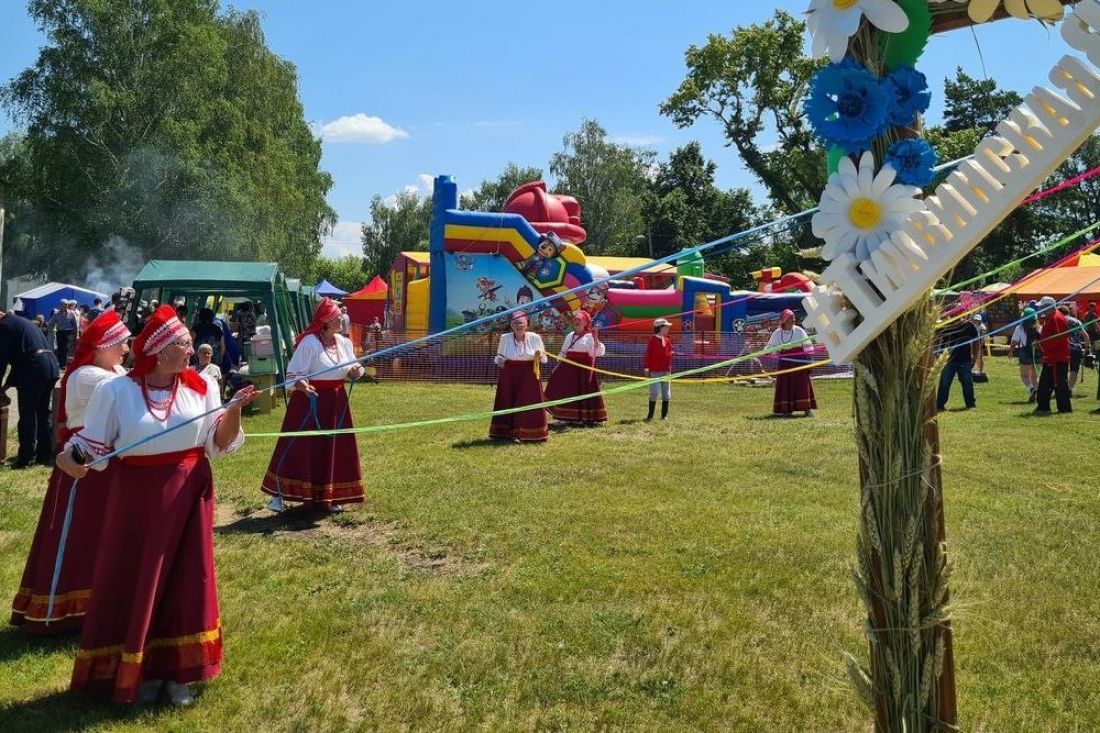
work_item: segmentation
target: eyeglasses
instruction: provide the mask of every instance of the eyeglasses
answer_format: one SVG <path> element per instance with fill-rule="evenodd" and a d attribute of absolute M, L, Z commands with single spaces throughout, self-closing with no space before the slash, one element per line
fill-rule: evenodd
<path fill-rule="evenodd" d="M 175 341 L 168 345 L 185 350 L 192 348 L 194 344 L 192 340 L 187 339 L 185 340 L 181 340 Z"/>

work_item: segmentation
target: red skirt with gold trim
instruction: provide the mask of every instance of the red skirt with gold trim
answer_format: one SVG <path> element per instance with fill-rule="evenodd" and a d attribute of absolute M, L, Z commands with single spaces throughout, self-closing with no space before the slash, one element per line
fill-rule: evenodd
<path fill-rule="evenodd" d="M 12 604 L 11 624 L 23 627 L 30 634 L 52 634 L 81 629 L 91 592 L 95 564 L 111 481 L 115 466 L 113 461 L 104 471 L 90 471 L 77 485 L 63 565 L 56 592 L 52 612 L 47 619 L 50 591 L 63 523 L 73 479 L 55 467 L 52 473 L 18 592 Z"/>
<path fill-rule="evenodd" d="M 547 383 L 546 400 L 551 401 L 586 394 L 599 393 L 600 388 L 596 373 L 591 369 L 560 361 Z M 607 421 L 607 411 L 601 394 L 596 396 L 549 408 L 550 412 L 556 420 L 581 423 L 602 423 Z M 595 367 L 595 359 L 586 352 L 571 352 L 566 353 L 566 359 L 588 367 Z"/>
<path fill-rule="evenodd" d="M 495 411 L 542 403 L 544 399 L 542 385 L 533 362 L 508 360 L 499 373 L 493 409 Z M 545 442 L 548 438 L 548 428 L 545 409 L 536 409 L 492 417 L 489 436 L 494 439 L 518 440 L 528 442 Z"/>
<path fill-rule="evenodd" d="M 156 679 L 185 683 L 209 679 L 220 673 L 222 645 L 213 552 L 214 486 L 209 463 L 200 448 L 185 453 L 121 459 L 108 501 L 90 602 L 71 682 L 73 691 L 111 696 L 117 702 L 134 702 L 141 682 Z"/>
<path fill-rule="evenodd" d="M 280 438 L 277 442 L 261 487 L 269 495 L 281 495 L 284 500 L 329 508 L 335 505 L 364 502 L 364 493 L 359 456 L 355 437 L 352 433 L 329 436 Z M 283 432 L 317 429 L 318 422 L 322 429 L 353 427 L 346 390 L 342 381 L 310 381 L 317 390 L 317 420 L 311 414 L 309 396 L 298 390 L 293 391 L 282 425 Z"/>
<path fill-rule="evenodd" d="M 776 376 L 773 409 L 774 414 L 788 414 L 798 411 L 805 411 L 818 408 L 816 402 L 808 368 Z M 776 371 L 783 371 L 805 366 L 809 357 L 800 347 L 799 349 L 780 351 Z M 791 358 L 782 358 L 789 355 Z"/>

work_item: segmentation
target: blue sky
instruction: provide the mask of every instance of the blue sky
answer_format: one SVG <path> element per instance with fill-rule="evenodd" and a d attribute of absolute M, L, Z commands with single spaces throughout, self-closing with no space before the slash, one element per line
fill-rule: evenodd
<path fill-rule="evenodd" d="M 658 104 L 676 88 L 684 74 L 683 53 L 690 44 L 704 44 L 708 33 L 729 33 L 733 27 L 767 20 L 776 8 L 802 13 L 809 1 L 762 3 L 735 0 L 558 2 L 539 4 L 477 0 L 443 3 L 387 3 L 356 0 L 238 0 L 236 7 L 261 11 L 269 46 L 297 66 L 306 117 L 325 133 L 323 166 L 336 181 L 328 197 L 341 221 L 325 246 L 325 253 L 358 252 L 358 226 L 368 215 L 372 195 L 388 196 L 413 185 L 423 191 L 434 174 L 450 173 L 464 190 L 498 174 L 509 161 L 545 168 L 565 133 L 576 130 L 585 117 L 597 119 L 617 141 L 646 145 L 664 157 L 674 148 L 696 138 L 718 166 L 719 185 L 757 187 L 724 140 L 716 123 L 704 120 L 683 131 L 658 114 Z M 960 66 L 976 77 L 991 76 L 1002 86 L 1023 92 L 1046 81 L 1047 71 L 1067 49 L 1058 34 L 1034 22 L 1004 21 L 933 39 L 920 65 L 936 91 L 929 119 L 934 123 L 942 112 L 942 80 Z M 9 11 L 0 27 L 0 80 L 7 80 L 34 61 L 43 39 L 29 18 Z M 0 133 L 12 127 L 10 119 L 0 119 Z"/>

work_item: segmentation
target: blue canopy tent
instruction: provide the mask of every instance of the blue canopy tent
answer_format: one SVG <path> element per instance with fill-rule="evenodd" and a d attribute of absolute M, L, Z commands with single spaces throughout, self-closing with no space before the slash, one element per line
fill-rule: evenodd
<path fill-rule="evenodd" d="M 340 298 L 347 295 L 347 291 L 342 290 L 336 287 L 324 279 L 314 287 L 314 292 L 318 298 L 328 297 L 331 298 Z"/>
<path fill-rule="evenodd" d="M 20 312 L 27 318 L 32 319 L 39 314 L 48 319 L 53 309 L 59 307 L 62 299 L 75 300 L 78 305 L 84 305 L 91 309 L 95 298 L 99 298 L 105 305 L 110 302 L 110 296 L 83 288 L 62 283 L 51 282 L 36 287 L 14 296 L 13 303 L 13 310 Z"/>

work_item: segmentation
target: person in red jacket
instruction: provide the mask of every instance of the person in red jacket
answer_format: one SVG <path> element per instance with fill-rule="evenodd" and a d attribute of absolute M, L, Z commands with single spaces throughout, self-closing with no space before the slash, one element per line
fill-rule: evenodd
<path fill-rule="evenodd" d="M 1048 296 L 1041 299 L 1038 304 L 1040 311 L 1045 318 L 1040 333 L 1039 345 L 1042 351 L 1043 365 L 1039 380 L 1036 400 L 1037 404 L 1035 412 L 1041 414 L 1049 414 L 1051 393 L 1054 392 L 1059 413 L 1072 413 L 1068 375 L 1070 360 L 1070 345 L 1069 322 L 1052 297 Z"/>
<path fill-rule="evenodd" d="M 669 334 L 672 323 L 662 317 L 654 321 L 654 334 L 648 342 L 643 365 L 645 375 L 650 378 L 667 377 L 671 374 L 671 363 L 674 352 Z M 658 393 L 660 393 L 662 404 L 661 420 L 667 419 L 671 394 L 671 382 L 667 379 L 650 384 L 647 422 L 653 420 Z"/>

